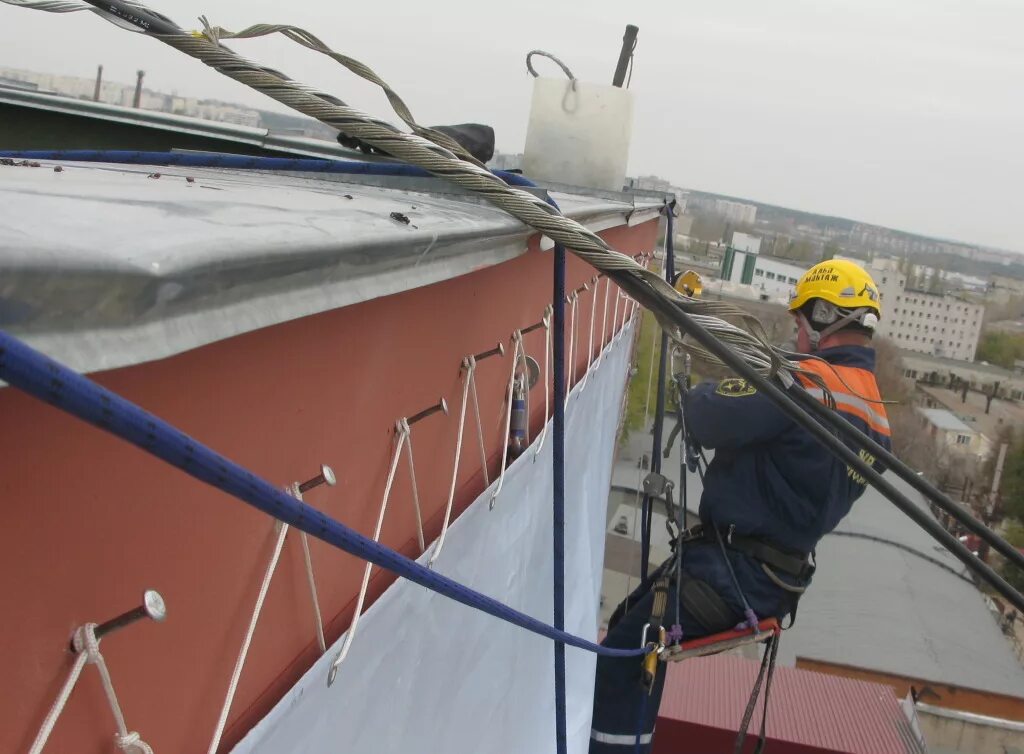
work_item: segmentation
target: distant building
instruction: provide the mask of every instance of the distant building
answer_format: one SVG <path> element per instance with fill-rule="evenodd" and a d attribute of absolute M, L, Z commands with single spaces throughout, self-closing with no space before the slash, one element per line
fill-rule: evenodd
<path fill-rule="evenodd" d="M 880 334 L 891 339 L 900 348 L 959 360 L 972 361 L 976 351 L 983 321 L 984 307 L 949 294 L 935 294 L 906 288 L 906 275 L 900 271 L 895 259 L 877 258 L 872 261 L 870 270 L 879 290 L 883 313 L 879 329 Z"/>
<path fill-rule="evenodd" d="M 631 189 L 653 191 L 667 193 L 672 191 L 672 186 L 670 181 L 656 176 L 650 175 L 626 179 L 627 186 Z"/>
<path fill-rule="evenodd" d="M 918 408 L 917 411 L 922 418 L 921 427 L 928 432 L 935 442 L 937 451 L 941 454 L 946 452 L 973 458 L 986 458 L 991 451 L 991 442 L 984 434 L 969 426 L 949 410 L 941 408 Z"/>
<path fill-rule="evenodd" d="M 986 297 L 990 302 L 1000 304 L 1006 304 L 1011 300 L 1017 298 L 1024 298 L 1024 280 L 1000 275 L 994 275 L 990 277 Z"/>
<path fill-rule="evenodd" d="M 980 362 L 959 361 L 942 357 L 903 350 L 900 355 L 903 366 L 903 374 L 908 379 L 934 386 L 946 387 L 967 384 L 972 391 L 994 391 L 999 398 L 1017 402 L 1024 401 L 1024 378 L 998 366 Z"/>
<path fill-rule="evenodd" d="M 260 127 L 260 113 L 254 109 L 214 100 L 200 100 L 142 89 L 140 103 L 140 109 L 154 110 L 251 127 Z M 96 82 L 94 78 L 55 75 L 15 69 L 0 68 L 0 80 L 5 80 L 20 88 L 33 88 L 37 90 L 51 92 L 79 99 L 94 100 Z M 105 80 L 100 85 L 99 102 L 132 108 L 136 86 Z"/>
<path fill-rule="evenodd" d="M 740 224 L 753 225 L 756 219 L 757 209 L 756 205 L 747 204 L 718 198 L 715 202 L 715 212 L 721 215 L 727 220 L 731 222 Z"/>
<path fill-rule="evenodd" d="M 797 265 L 777 258 L 762 256 L 760 252 L 761 239 L 757 236 L 736 232 L 723 257 L 720 276 L 723 281 L 743 285 L 749 285 L 763 297 L 775 299 L 787 299 L 801 276 L 807 270 L 807 265 Z"/>

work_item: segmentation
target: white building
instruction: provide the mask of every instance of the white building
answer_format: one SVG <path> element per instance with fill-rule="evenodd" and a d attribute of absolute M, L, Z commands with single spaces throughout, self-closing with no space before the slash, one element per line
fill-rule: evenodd
<path fill-rule="evenodd" d="M 917 408 L 922 420 L 922 428 L 926 430 L 935 442 L 937 452 L 941 455 L 949 453 L 980 460 L 986 458 L 991 451 L 991 443 L 985 435 L 969 426 L 949 410 L 938 408 Z"/>
<path fill-rule="evenodd" d="M 798 265 L 776 258 L 763 256 L 759 254 L 761 239 L 753 235 L 736 232 L 723 257 L 721 271 L 721 279 L 726 282 L 750 286 L 763 298 L 788 300 L 789 296 L 799 279 L 807 269 L 807 265 Z"/>
<path fill-rule="evenodd" d="M 753 205 L 721 199 L 715 200 L 715 209 L 716 213 L 721 215 L 730 222 L 751 225 L 755 224 L 757 207 Z"/>
<path fill-rule="evenodd" d="M 242 106 L 213 100 L 200 100 L 152 91 L 144 88 L 140 97 L 140 108 L 161 111 L 257 128 L 261 124 L 259 111 Z M 80 99 L 93 100 L 95 93 L 95 79 L 91 78 L 58 75 L 7 68 L 0 68 L 0 77 L 19 84 Z M 127 107 L 133 107 L 136 86 L 104 79 L 100 84 L 99 102 Z"/>
<path fill-rule="evenodd" d="M 964 361 L 973 361 L 982 327 L 984 306 L 960 299 L 950 294 L 940 295 L 906 288 L 906 275 L 899 270 L 895 259 L 877 258 L 871 264 L 871 273 L 879 289 L 883 313 L 878 332 L 892 340 L 899 348 Z"/>

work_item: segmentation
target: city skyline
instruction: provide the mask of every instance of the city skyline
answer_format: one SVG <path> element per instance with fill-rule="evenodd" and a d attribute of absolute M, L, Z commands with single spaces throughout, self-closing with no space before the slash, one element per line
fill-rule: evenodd
<path fill-rule="evenodd" d="M 1024 121 L 1014 84 L 1024 72 L 1024 54 L 1010 32 L 1024 11 L 1000 0 L 983 0 L 965 12 L 954 2 L 909 0 L 896 7 L 878 1 L 817 3 L 788 0 L 769 9 L 747 0 L 709 8 L 695 3 L 653 4 L 628 10 L 597 1 L 584 15 L 561 3 L 525 1 L 521 10 L 496 26 L 466 4 L 453 1 L 428 9 L 400 1 L 385 28 L 370 10 L 350 9 L 342 20 L 320 0 L 289 8 L 285 19 L 273 3 L 230 0 L 182 0 L 169 10 L 184 25 L 201 12 L 231 29 L 259 21 L 290 21 L 312 30 L 337 49 L 369 64 L 402 95 L 422 123 L 477 121 L 493 124 L 501 151 L 522 151 L 532 89 L 523 64 L 524 52 L 539 46 L 557 53 L 585 80 L 609 80 L 625 22 L 641 26 L 632 89 L 636 96 L 630 175 L 656 174 L 696 190 L 863 222 L 929 237 L 1024 252 L 1024 219 L 1014 203 L 1017 176 L 1024 170 L 1024 157 L 1016 146 Z M 136 69 L 146 69 L 148 88 L 275 111 L 283 108 L 148 38 L 120 30 L 89 14 L 54 15 L 0 6 L 0 48 L 7 50 L 2 65 L 88 77 L 101 62 L 112 80 L 132 81 Z M 244 54 L 336 94 L 361 109 L 396 121 L 379 91 L 325 59 L 279 38 L 234 43 Z M 447 19 L 425 38 L 422 30 L 440 13 Z"/>

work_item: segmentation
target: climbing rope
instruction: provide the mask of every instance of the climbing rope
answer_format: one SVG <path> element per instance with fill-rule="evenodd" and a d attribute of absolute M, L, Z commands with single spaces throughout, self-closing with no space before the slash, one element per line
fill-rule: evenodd
<path fill-rule="evenodd" d="M 113 686 L 111 675 L 104 658 L 99 649 L 99 638 L 95 636 L 96 623 L 86 623 L 75 631 L 72 641 L 76 657 L 66 680 L 44 720 L 29 750 L 29 754 L 40 754 L 45 746 L 80 677 L 85 666 L 90 663 L 96 666 L 109 705 L 114 719 L 117 731 L 114 738 L 115 745 L 126 754 L 153 754 L 151 747 L 142 739 L 137 732 L 128 730 L 122 710 Z"/>

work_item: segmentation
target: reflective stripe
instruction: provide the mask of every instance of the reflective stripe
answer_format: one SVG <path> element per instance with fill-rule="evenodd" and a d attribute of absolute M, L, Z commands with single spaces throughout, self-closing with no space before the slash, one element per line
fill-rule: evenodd
<path fill-rule="evenodd" d="M 838 407 L 852 409 L 865 415 L 869 424 L 875 424 L 877 429 L 882 429 L 887 435 L 890 430 L 887 418 L 873 409 L 867 402 L 856 396 L 836 391 L 830 391 Z M 824 401 L 824 391 L 819 388 L 806 388 L 809 394 L 820 401 Z"/>
<path fill-rule="evenodd" d="M 604 744 L 627 746 L 634 746 L 636 742 L 637 738 L 635 734 L 612 734 L 592 729 L 591 734 L 591 739 Z M 651 744 L 653 733 L 642 734 L 639 739 L 641 744 Z"/>

